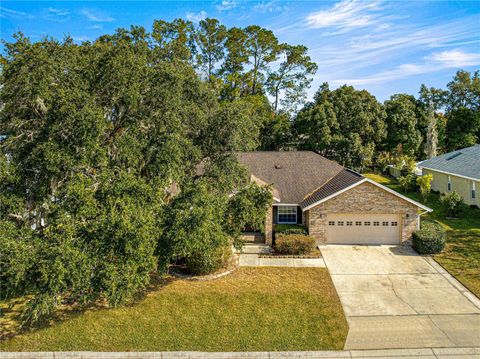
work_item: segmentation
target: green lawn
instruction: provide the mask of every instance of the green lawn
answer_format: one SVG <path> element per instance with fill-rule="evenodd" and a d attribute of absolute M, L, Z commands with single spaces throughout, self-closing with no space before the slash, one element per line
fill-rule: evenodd
<path fill-rule="evenodd" d="M 339 299 L 326 269 L 312 268 L 240 268 L 232 274 L 217 280 L 205 282 L 195 282 L 183 280 L 173 280 L 153 290 L 142 300 L 132 306 L 108 310 L 102 309 L 71 316 L 48 327 L 21 334 L 0 343 L 0 351 L 61 351 L 79 350 L 102 351 L 174 351 L 178 350 L 213 351 L 274 351 L 343 349 L 348 328 Z"/>
<path fill-rule="evenodd" d="M 447 244 L 444 252 L 435 256 L 435 260 L 440 264 L 480 298 L 480 209 L 471 208 L 466 205 L 463 209 L 459 219 L 446 219 L 439 200 L 439 195 L 434 193 L 430 194 L 427 200 L 423 201 L 421 197 L 418 193 L 404 193 L 396 181 L 388 177 L 376 174 L 363 174 L 367 177 L 391 188 L 419 202 L 423 203 L 434 210 L 432 213 L 425 214 L 422 218 L 428 218 L 438 221 L 446 228 L 448 236 Z"/>

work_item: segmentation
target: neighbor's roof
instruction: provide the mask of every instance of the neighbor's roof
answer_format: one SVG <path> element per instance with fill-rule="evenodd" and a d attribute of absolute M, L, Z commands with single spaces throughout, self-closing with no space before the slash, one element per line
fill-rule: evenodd
<path fill-rule="evenodd" d="M 239 162 L 245 166 L 253 176 L 266 183 L 273 185 L 275 194 L 280 203 L 289 204 L 299 204 L 304 207 L 347 187 L 365 178 L 364 177 L 343 167 L 335 162 L 329 160 L 322 156 L 310 151 L 282 151 L 278 152 L 262 151 L 246 152 L 237 153 Z"/>
<path fill-rule="evenodd" d="M 432 158 L 418 163 L 418 167 L 435 170 L 446 173 L 465 177 L 473 179 L 480 180 L 480 145 L 479 144 L 462 149 L 438 156 Z"/>

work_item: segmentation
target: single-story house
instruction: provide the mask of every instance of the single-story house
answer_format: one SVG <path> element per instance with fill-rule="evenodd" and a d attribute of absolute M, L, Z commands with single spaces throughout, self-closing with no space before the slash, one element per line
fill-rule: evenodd
<path fill-rule="evenodd" d="M 421 168 L 424 175 L 431 174 L 433 178 L 431 185 L 432 190 L 444 193 L 455 191 L 461 195 L 466 204 L 471 205 L 480 206 L 480 201 L 478 198 L 478 192 L 480 189 L 480 143 L 476 145 L 444 154 L 421 162 L 417 165 Z"/>
<path fill-rule="evenodd" d="M 311 151 L 296 151 L 270 152 L 243 152 L 237 154 L 239 162 L 247 168 L 253 181 L 261 185 L 271 184 L 273 188 L 273 204 L 267 215 L 265 223 L 265 242 L 271 245 L 273 224 L 300 224 L 306 227 L 310 235 L 314 237 L 319 244 L 399 244 L 409 240 L 413 232 L 419 227 L 421 214 L 432 211 L 431 209 L 332 161 Z"/>

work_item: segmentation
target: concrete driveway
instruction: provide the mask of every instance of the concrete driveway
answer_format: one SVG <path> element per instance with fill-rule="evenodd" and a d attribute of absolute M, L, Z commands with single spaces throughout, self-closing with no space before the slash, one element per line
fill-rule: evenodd
<path fill-rule="evenodd" d="M 344 349 L 426 348 L 431 347 L 464 347 L 477 346 L 480 341 L 480 301 L 431 259 L 419 256 L 410 247 L 396 246 L 358 246 L 329 245 L 321 247 L 322 254 L 340 298 L 350 329 Z"/>

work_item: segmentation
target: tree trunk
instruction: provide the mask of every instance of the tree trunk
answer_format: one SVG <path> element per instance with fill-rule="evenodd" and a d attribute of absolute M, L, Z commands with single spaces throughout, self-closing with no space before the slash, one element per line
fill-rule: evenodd
<path fill-rule="evenodd" d="M 437 133 L 435 113 L 431 104 L 429 107 L 429 121 L 427 129 L 426 140 L 426 147 L 425 151 L 426 153 L 427 159 L 429 159 L 436 156 L 437 154 L 438 133 Z"/>

